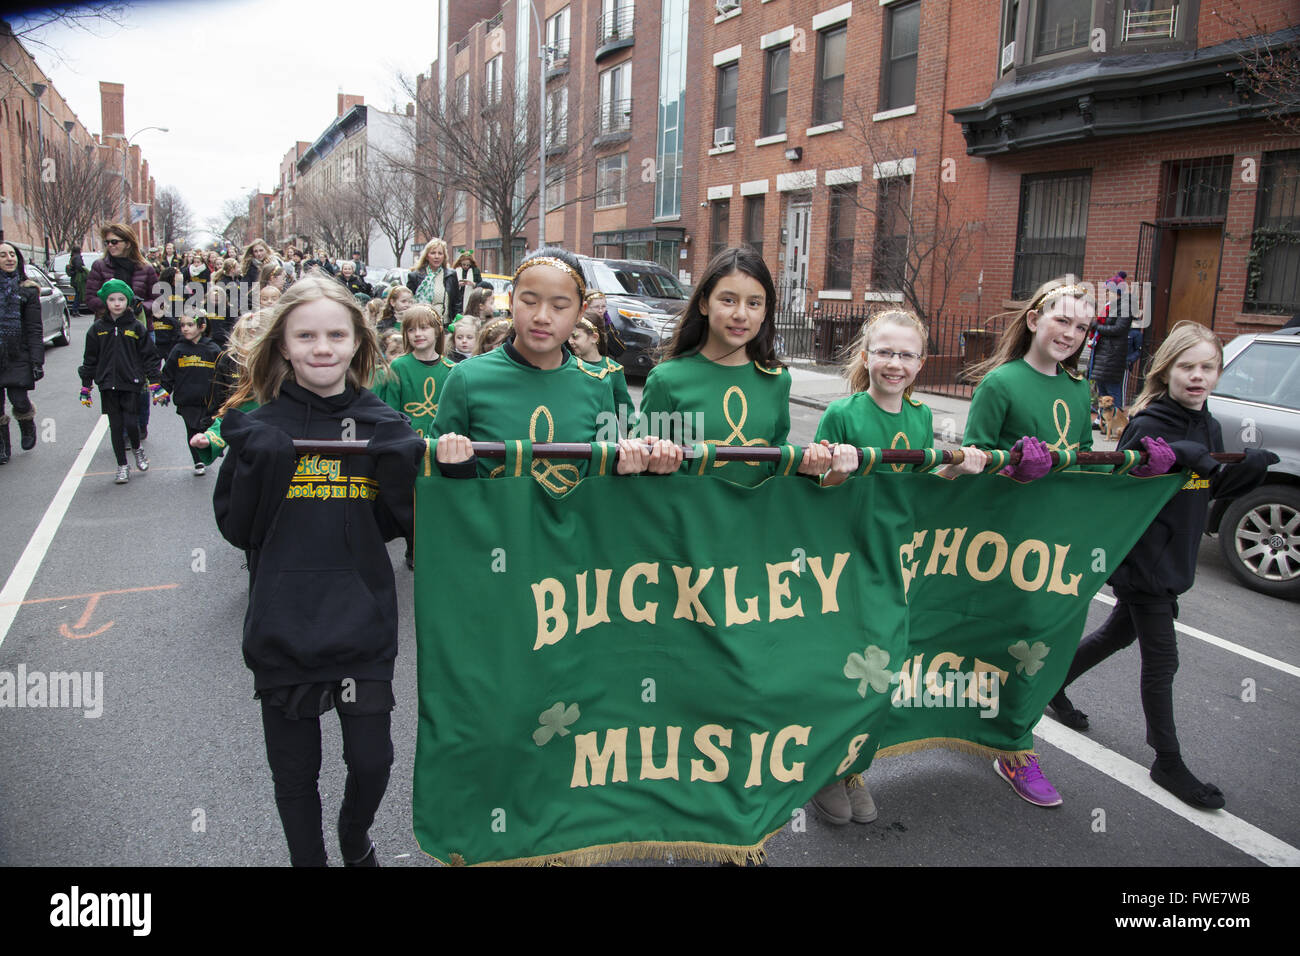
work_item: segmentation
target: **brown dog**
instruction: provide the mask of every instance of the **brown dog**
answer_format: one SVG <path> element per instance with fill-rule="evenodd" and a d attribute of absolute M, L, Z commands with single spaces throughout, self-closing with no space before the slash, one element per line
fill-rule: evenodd
<path fill-rule="evenodd" d="M 1105 437 L 1109 440 L 1117 440 L 1123 432 L 1129 421 L 1129 416 L 1123 409 L 1115 407 L 1113 398 L 1109 396 L 1102 396 L 1098 401 L 1099 416 L 1101 420 Z"/>

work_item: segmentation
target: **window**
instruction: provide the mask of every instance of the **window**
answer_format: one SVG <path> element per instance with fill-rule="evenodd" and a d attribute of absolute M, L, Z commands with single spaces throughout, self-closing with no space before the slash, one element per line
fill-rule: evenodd
<path fill-rule="evenodd" d="M 1039 0 L 1036 6 L 1036 21 L 1034 25 L 1034 52 L 1036 56 L 1060 53 L 1088 47 L 1091 24 L 1093 0 Z"/>
<path fill-rule="evenodd" d="M 1184 15 L 1177 0 L 1126 0 L 1122 5 L 1120 36 L 1121 42 L 1146 42 L 1176 38 L 1180 31 L 1180 18 Z"/>
<path fill-rule="evenodd" d="M 623 152 L 613 156 L 597 159 L 597 175 L 595 204 L 597 208 L 606 208 L 624 204 L 626 200 L 626 187 L 627 153 Z"/>
<path fill-rule="evenodd" d="M 463 190 L 455 190 L 453 194 L 453 205 L 451 221 L 456 222 L 464 221 L 467 217 L 466 211 L 467 205 L 467 193 Z"/>
<path fill-rule="evenodd" d="M 479 219 L 480 223 L 490 223 L 495 221 L 494 213 L 487 203 L 484 202 L 480 199 L 478 203 Z"/>
<path fill-rule="evenodd" d="M 1216 396 L 1300 410 L 1300 349 L 1291 346 L 1263 341 L 1255 341 L 1247 346 L 1226 368 L 1214 392 Z"/>
<path fill-rule="evenodd" d="M 458 76 L 456 80 L 456 106 L 459 116 L 464 117 L 468 117 L 470 106 L 470 74 L 467 72 Z"/>
<path fill-rule="evenodd" d="M 502 54 L 496 54 L 485 66 L 484 102 L 486 106 L 493 106 L 500 100 L 502 89 Z"/>
<path fill-rule="evenodd" d="M 786 45 L 771 48 L 766 51 L 766 65 L 760 137 L 783 134 L 786 130 L 786 110 L 787 102 L 790 46 Z"/>
<path fill-rule="evenodd" d="M 632 104 L 630 93 L 631 62 L 627 61 L 600 74 L 600 97 L 597 135 L 603 135 L 630 131 L 630 120 Z"/>
<path fill-rule="evenodd" d="M 852 282 L 854 232 L 856 221 L 856 184 L 831 186 L 828 223 L 829 231 L 828 235 L 826 277 L 825 284 L 828 289 L 850 289 Z"/>
<path fill-rule="evenodd" d="M 817 125 L 841 121 L 842 111 L 847 27 L 841 26 L 822 32 L 818 52 L 817 85 L 814 97 L 813 125 Z"/>
<path fill-rule="evenodd" d="M 1256 311 L 1285 314 L 1300 312 L 1300 150 L 1264 153 L 1259 185 L 1251 250 L 1247 259 L 1246 308 Z"/>
<path fill-rule="evenodd" d="M 567 86 L 549 91 L 547 98 L 547 150 L 561 150 L 567 145 L 567 130 L 568 126 L 567 109 Z"/>
<path fill-rule="evenodd" d="M 1015 299 L 1026 299 L 1041 283 L 1062 275 L 1082 275 L 1086 240 L 1091 170 L 1022 176 L 1012 294 Z"/>
<path fill-rule="evenodd" d="M 739 64 L 732 63 L 717 68 L 716 75 L 715 128 L 735 128 Z"/>
<path fill-rule="evenodd" d="M 1004 72 L 1012 68 L 1015 64 L 1016 40 L 1019 21 L 1019 0 L 1004 0 L 1000 64 L 1000 71 Z"/>
<path fill-rule="evenodd" d="M 909 229 L 911 217 L 912 180 L 910 175 L 882 178 L 877 181 L 876 231 L 873 248 L 872 284 L 875 289 L 886 291 L 903 291 L 906 278 Z"/>
<path fill-rule="evenodd" d="M 566 7 L 546 20 L 547 45 L 550 49 L 552 62 L 568 58 L 569 53 L 570 33 L 570 8 Z"/>
<path fill-rule="evenodd" d="M 915 2 L 895 6 L 887 9 L 885 45 L 886 53 L 883 64 L 881 107 L 883 111 L 914 105 L 918 56 L 920 3 Z"/>
<path fill-rule="evenodd" d="M 1167 164 L 1165 172 L 1165 192 L 1162 198 L 1162 216 L 1167 218 L 1223 220 L 1226 215 L 1233 171 L 1233 156 L 1196 158 Z"/>
<path fill-rule="evenodd" d="M 711 219 L 710 258 L 729 246 L 729 218 L 730 200 L 717 200 L 712 202 Z"/>
<path fill-rule="evenodd" d="M 761 256 L 763 251 L 764 209 L 766 198 L 762 195 L 744 197 L 744 210 L 743 241 Z"/>
<path fill-rule="evenodd" d="M 565 170 L 563 166 L 547 166 L 546 208 L 548 212 L 563 205 L 565 201 Z"/>

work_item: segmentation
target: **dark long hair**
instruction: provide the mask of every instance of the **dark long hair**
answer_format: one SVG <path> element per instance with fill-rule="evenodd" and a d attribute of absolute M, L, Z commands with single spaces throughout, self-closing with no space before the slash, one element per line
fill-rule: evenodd
<path fill-rule="evenodd" d="M 765 315 L 758 334 L 746 344 L 746 352 L 749 358 L 765 368 L 774 369 L 785 368 L 775 352 L 775 329 L 776 289 L 770 272 L 761 256 L 748 246 L 723 249 L 712 258 L 685 309 L 669 342 L 662 350 L 663 359 L 670 359 L 699 352 L 708 339 L 709 326 L 708 317 L 700 309 L 721 279 L 736 272 L 749 276 L 761 284 L 765 293 Z"/>
<path fill-rule="evenodd" d="M 14 250 L 16 257 L 16 263 L 15 274 L 20 284 L 26 280 L 25 267 L 25 261 L 20 249 L 14 242 L 7 240 L 0 240 L 0 245 L 10 245 Z"/>

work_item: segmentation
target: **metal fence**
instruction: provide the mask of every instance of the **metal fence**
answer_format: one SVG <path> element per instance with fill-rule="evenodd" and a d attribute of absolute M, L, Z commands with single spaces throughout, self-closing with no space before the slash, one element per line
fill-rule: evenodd
<path fill-rule="evenodd" d="M 1002 316 L 987 317 L 947 314 L 929 323 L 925 362 L 916 378 L 915 387 L 919 391 L 970 399 L 975 388 L 969 375 L 972 367 L 990 358 L 1007 320 Z M 846 363 L 864 323 L 873 315 L 888 308 L 887 304 L 838 303 L 821 300 L 813 310 L 778 310 L 776 317 L 776 342 L 778 354 L 784 359 L 810 361 L 829 367 Z M 1127 369 L 1124 381 L 1125 406 L 1131 403 L 1143 385 L 1143 372 L 1149 366 L 1153 348 L 1144 340 L 1140 359 Z M 1089 354 L 1086 346 L 1079 363 L 1080 370 L 1087 371 Z"/>

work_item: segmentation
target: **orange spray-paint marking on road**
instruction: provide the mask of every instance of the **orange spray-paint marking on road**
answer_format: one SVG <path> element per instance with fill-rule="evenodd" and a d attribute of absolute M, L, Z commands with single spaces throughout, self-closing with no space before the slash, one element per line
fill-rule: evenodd
<path fill-rule="evenodd" d="M 78 620 L 70 627 L 66 622 L 61 624 L 59 630 L 64 637 L 71 639 L 82 639 L 97 636 L 113 626 L 116 621 L 110 621 L 90 632 L 80 632 L 83 628 L 87 627 L 101 597 L 111 595 L 172 589 L 179 588 L 179 583 L 102 591 L 76 595 L 31 599 L 16 603 L 24 605 L 65 601 L 87 600 L 86 606 Z"/>

